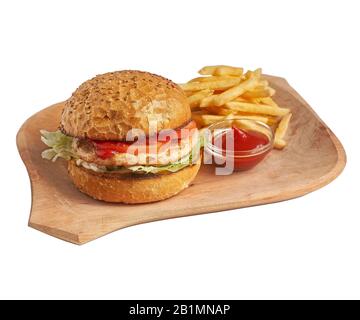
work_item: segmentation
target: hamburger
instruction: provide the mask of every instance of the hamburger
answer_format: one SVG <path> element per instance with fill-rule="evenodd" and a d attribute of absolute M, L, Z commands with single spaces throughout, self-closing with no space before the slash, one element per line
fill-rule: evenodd
<path fill-rule="evenodd" d="M 54 161 L 59 158 L 67 159 L 69 176 L 77 188 L 84 193 L 96 199 L 109 202 L 136 203 L 144 203 L 162 200 L 173 196 L 189 186 L 195 177 L 200 167 L 199 136 L 195 123 L 191 119 L 191 110 L 185 95 L 178 85 L 167 79 L 157 75 L 140 71 L 126 70 L 99 75 L 83 83 L 65 103 L 58 130 L 54 132 L 41 130 L 41 139 L 49 148 L 42 152 L 42 158 Z"/>

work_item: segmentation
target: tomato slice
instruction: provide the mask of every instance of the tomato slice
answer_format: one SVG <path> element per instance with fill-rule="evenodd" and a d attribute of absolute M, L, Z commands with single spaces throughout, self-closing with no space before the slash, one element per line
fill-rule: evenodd
<path fill-rule="evenodd" d="M 134 143 L 132 142 L 106 141 L 93 140 L 92 141 L 95 147 L 95 151 L 98 157 L 102 159 L 106 159 L 111 158 L 114 154 L 119 153 L 126 153 L 128 148 Z M 167 142 L 173 139 L 180 140 L 183 138 L 186 138 L 191 134 L 192 130 L 196 129 L 196 124 L 194 121 L 190 121 L 187 125 L 183 127 L 176 130 L 176 136 L 172 137 L 169 130 L 169 135 L 163 134 L 161 135 L 165 136 L 165 139 L 157 140 L 158 147 Z M 146 138 L 146 146 L 149 146 L 150 142 L 150 138 Z"/>
<path fill-rule="evenodd" d="M 116 153 L 125 153 L 128 148 L 131 144 L 132 143 L 113 141 L 102 141 L 94 140 L 92 141 L 95 147 L 95 151 L 98 157 L 102 159 L 106 159 L 110 158 Z"/>

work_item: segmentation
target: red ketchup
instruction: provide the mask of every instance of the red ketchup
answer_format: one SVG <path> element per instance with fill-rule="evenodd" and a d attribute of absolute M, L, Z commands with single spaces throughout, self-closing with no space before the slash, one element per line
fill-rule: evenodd
<path fill-rule="evenodd" d="M 215 137 L 213 143 L 217 146 L 221 148 L 222 158 L 225 157 L 226 161 L 234 161 L 234 170 L 247 170 L 258 164 L 270 152 L 271 148 L 269 139 L 265 134 L 255 131 L 246 131 L 236 127 L 232 126 L 230 130 L 221 133 Z M 229 142 L 229 146 L 227 146 L 227 141 Z M 221 141 L 217 140 L 221 138 Z"/>

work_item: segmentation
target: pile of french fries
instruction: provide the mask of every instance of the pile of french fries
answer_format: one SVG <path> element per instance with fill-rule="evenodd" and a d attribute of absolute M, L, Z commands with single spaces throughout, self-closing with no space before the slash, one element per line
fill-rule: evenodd
<path fill-rule="evenodd" d="M 245 74 L 243 68 L 220 65 L 215 66 L 206 66 L 199 70 L 200 77 L 195 78 L 184 84 L 179 84 L 185 92 L 192 110 L 192 117 L 200 128 L 206 127 L 216 122 L 228 119 L 239 121 L 245 118 L 260 121 L 267 124 L 273 128 L 275 133 L 274 147 L 278 149 L 283 149 L 286 145 L 285 137 L 292 114 L 288 108 L 281 107 L 274 101 L 272 97 L 275 93 L 275 89 L 271 88 L 268 81 L 262 77 L 262 70 L 248 71 Z"/>

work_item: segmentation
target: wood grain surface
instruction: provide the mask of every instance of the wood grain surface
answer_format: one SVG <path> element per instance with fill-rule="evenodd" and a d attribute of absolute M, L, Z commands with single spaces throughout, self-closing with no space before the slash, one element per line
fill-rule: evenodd
<path fill-rule="evenodd" d="M 60 160 L 55 163 L 42 159 L 40 154 L 46 147 L 40 140 L 39 129 L 56 130 L 63 104 L 59 103 L 40 111 L 27 120 L 20 129 L 17 136 L 17 145 L 30 177 L 32 193 L 32 202 L 29 226 L 61 239 L 77 244 L 82 244 L 119 229 L 138 224 L 153 221 L 270 203 L 286 200 L 304 195 L 329 183 L 340 174 L 346 163 L 345 151 L 338 139 L 294 89 L 282 78 L 266 76 L 276 91 L 275 99 L 282 107 L 289 107 L 294 114 L 286 139 L 290 142 L 283 151 L 273 150 L 263 162 L 253 169 L 245 172 L 238 172 L 228 176 L 216 176 L 212 165 L 203 165 L 192 186 L 171 199 L 151 204 L 131 205 L 111 204 L 95 200 L 79 192 L 72 184 L 67 174 L 66 161 Z"/>

